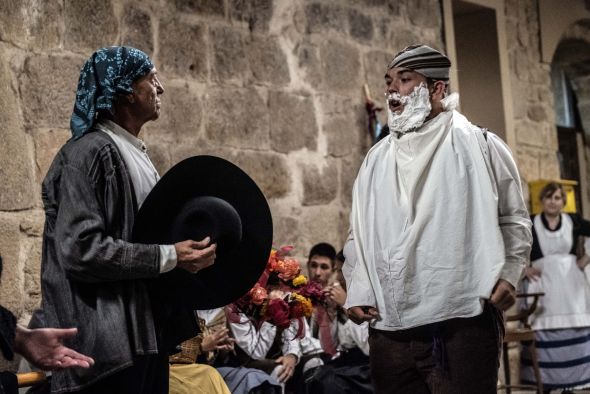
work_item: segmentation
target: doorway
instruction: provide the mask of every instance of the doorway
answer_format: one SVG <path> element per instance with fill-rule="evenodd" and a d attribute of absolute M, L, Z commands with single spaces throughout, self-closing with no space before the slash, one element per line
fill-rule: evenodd
<path fill-rule="evenodd" d="M 502 78 L 500 65 L 496 9 L 461 0 L 453 0 L 452 4 L 455 45 L 458 74 L 458 84 L 460 88 L 461 100 L 461 110 L 470 121 L 482 127 L 486 127 L 506 141 L 504 102 L 501 82 Z"/>

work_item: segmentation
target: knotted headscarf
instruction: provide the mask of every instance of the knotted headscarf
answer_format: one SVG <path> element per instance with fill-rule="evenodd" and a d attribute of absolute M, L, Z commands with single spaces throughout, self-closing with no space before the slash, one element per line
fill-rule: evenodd
<path fill-rule="evenodd" d="M 404 67 L 419 73 L 426 77 L 438 80 L 448 80 L 451 63 L 449 59 L 439 51 L 425 45 L 413 45 L 405 48 L 394 56 L 393 60 L 389 64 L 388 69 L 399 67 Z"/>
<path fill-rule="evenodd" d="M 102 109 L 113 113 L 113 107 L 118 96 L 132 93 L 132 83 L 152 70 L 154 66 L 148 55 L 137 49 L 130 47 L 113 46 L 97 50 L 85 63 L 80 73 L 74 108 L 71 118 L 70 125 L 73 136 L 76 140 L 89 131 L 94 124 L 97 112 Z"/>

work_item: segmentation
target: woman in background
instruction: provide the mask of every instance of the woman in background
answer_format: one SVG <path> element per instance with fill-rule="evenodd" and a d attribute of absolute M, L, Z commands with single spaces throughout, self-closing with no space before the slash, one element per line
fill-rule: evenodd
<path fill-rule="evenodd" d="M 557 183 L 549 183 L 541 190 L 540 197 L 544 212 L 533 217 L 533 244 L 531 254 L 531 266 L 525 270 L 527 293 L 544 292 L 545 296 L 541 300 L 536 311 L 532 316 L 532 326 L 536 331 L 536 344 L 543 385 L 546 393 L 553 389 L 562 389 L 565 394 L 570 390 L 590 386 L 590 286 L 585 278 L 584 270 L 589 270 L 590 257 L 586 255 L 578 261 L 576 257 L 577 243 L 579 235 L 590 236 L 590 222 L 576 215 L 572 215 L 560 212 L 566 203 L 566 195 L 561 185 Z M 521 381 L 533 385 L 535 380 L 527 347 L 522 351 Z"/>

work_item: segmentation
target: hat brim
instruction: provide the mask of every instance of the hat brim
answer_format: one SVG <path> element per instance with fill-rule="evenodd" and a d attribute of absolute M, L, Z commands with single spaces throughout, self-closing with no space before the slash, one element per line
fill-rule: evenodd
<path fill-rule="evenodd" d="M 229 250 L 224 250 L 222 244 L 217 247 L 215 264 L 194 274 L 178 268 L 160 275 L 150 283 L 150 288 L 159 299 L 195 309 L 209 309 L 223 306 L 231 303 L 247 292 L 255 284 L 266 266 L 272 245 L 272 216 L 266 199 L 256 184 L 243 170 L 226 160 L 212 156 L 196 156 L 184 160 L 173 167 L 157 183 L 143 203 L 135 219 L 132 240 L 137 243 L 158 244 L 174 244 L 185 239 L 173 239 L 171 227 L 176 216 L 185 203 L 191 199 L 202 196 L 211 196 L 219 198 L 230 204 L 239 214 L 242 225 L 242 238 L 238 245 Z"/>

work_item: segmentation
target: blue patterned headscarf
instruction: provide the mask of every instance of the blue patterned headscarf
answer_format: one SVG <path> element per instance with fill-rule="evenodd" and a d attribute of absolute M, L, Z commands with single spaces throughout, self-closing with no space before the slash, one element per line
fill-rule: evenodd
<path fill-rule="evenodd" d="M 71 118 L 70 125 L 73 136 L 76 140 L 90 130 L 94 124 L 97 111 L 105 110 L 113 114 L 113 106 L 118 96 L 132 93 L 132 83 L 139 78 L 149 73 L 154 66 L 148 55 L 137 49 L 130 47 L 120 47 L 114 46 L 100 49 L 93 54 L 85 63 L 80 73 L 74 108 Z"/>

